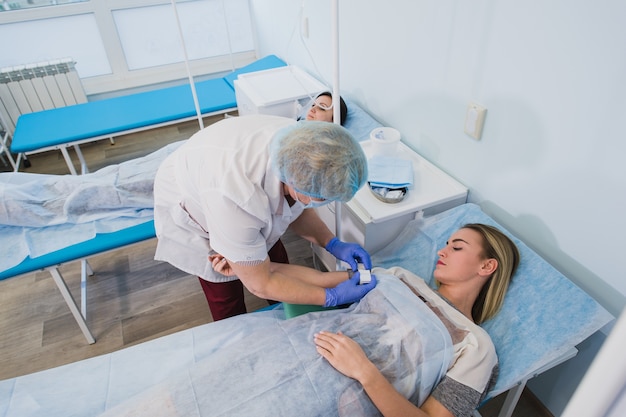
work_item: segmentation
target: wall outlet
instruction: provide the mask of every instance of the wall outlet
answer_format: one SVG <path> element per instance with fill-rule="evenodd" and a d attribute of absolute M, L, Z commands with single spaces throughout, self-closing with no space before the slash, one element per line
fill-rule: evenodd
<path fill-rule="evenodd" d="M 464 128 L 464 132 L 473 138 L 479 140 L 482 134 L 483 127 L 487 109 L 471 101 L 468 106 L 466 116 Z"/>

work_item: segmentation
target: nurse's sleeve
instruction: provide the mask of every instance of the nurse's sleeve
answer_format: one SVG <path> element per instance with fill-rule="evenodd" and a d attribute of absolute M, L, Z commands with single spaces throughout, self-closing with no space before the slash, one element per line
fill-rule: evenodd
<path fill-rule="evenodd" d="M 265 238 L 260 231 L 267 226 L 266 222 L 247 212 L 234 202 L 226 197 L 219 197 L 213 197 L 211 203 L 207 204 L 206 216 L 211 248 L 222 255 L 230 261 L 245 265 L 255 265 L 264 261 L 267 257 L 267 246 Z"/>

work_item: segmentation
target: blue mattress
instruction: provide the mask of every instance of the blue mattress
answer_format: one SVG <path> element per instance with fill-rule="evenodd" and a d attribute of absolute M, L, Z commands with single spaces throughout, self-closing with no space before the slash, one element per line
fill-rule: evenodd
<path fill-rule="evenodd" d="M 193 117 L 197 114 L 189 85 L 177 86 L 123 96 L 21 115 L 18 120 L 11 144 L 11 151 L 15 153 L 24 153 L 46 148 L 70 144 L 106 136 L 113 136 L 134 129 L 143 128 Z M 275 55 L 270 55 L 237 70 L 224 77 L 195 83 L 201 113 L 206 114 L 236 108 L 236 102 L 233 82 L 239 74 L 284 66 L 287 64 Z"/>
<path fill-rule="evenodd" d="M 33 258 L 28 257 L 18 265 L 14 267 L 0 272 L 0 280 L 72 261 L 77 260 L 135 243 L 150 239 L 156 237 L 153 219 L 144 223 L 120 230 L 116 232 L 97 234 L 94 238 L 62 249 L 45 255 Z"/>

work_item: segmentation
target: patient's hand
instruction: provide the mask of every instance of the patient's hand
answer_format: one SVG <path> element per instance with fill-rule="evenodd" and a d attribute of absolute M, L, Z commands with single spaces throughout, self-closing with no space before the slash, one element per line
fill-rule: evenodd
<path fill-rule="evenodd" d="M 232 268 L 225 257 L 219 254 L 215 254 L 208 257 L 208 258 L 212 265 L 214 271 L 225 276 L 235 276 L 234 272 Z"/>
<path fill-rule="evenodd" d="M 357 342 L 341 333 L 335 333 L 322 331 L 314 335 L 314 341 L 316 345 L 316 350 L 337 370 L 347 376 L 360 381 L 362 376 L 363 371 L 373 365 Z"/>

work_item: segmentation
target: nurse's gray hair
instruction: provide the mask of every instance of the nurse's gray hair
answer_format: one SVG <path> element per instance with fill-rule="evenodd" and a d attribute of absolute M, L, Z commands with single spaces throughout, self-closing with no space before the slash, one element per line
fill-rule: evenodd
<path fill-rule="evenodd" d="M 280 180 L 304 195 L 319 199 L 344 202 L 349 201 L 364 184 L 367 179 L 367 160 L 360 145 L 354 138 L 349 131 L 337 124 L 317 121 L 301 121 L 277 132 L 272 140 L 270 147 L 270 156 L 273 168 Z"/>

